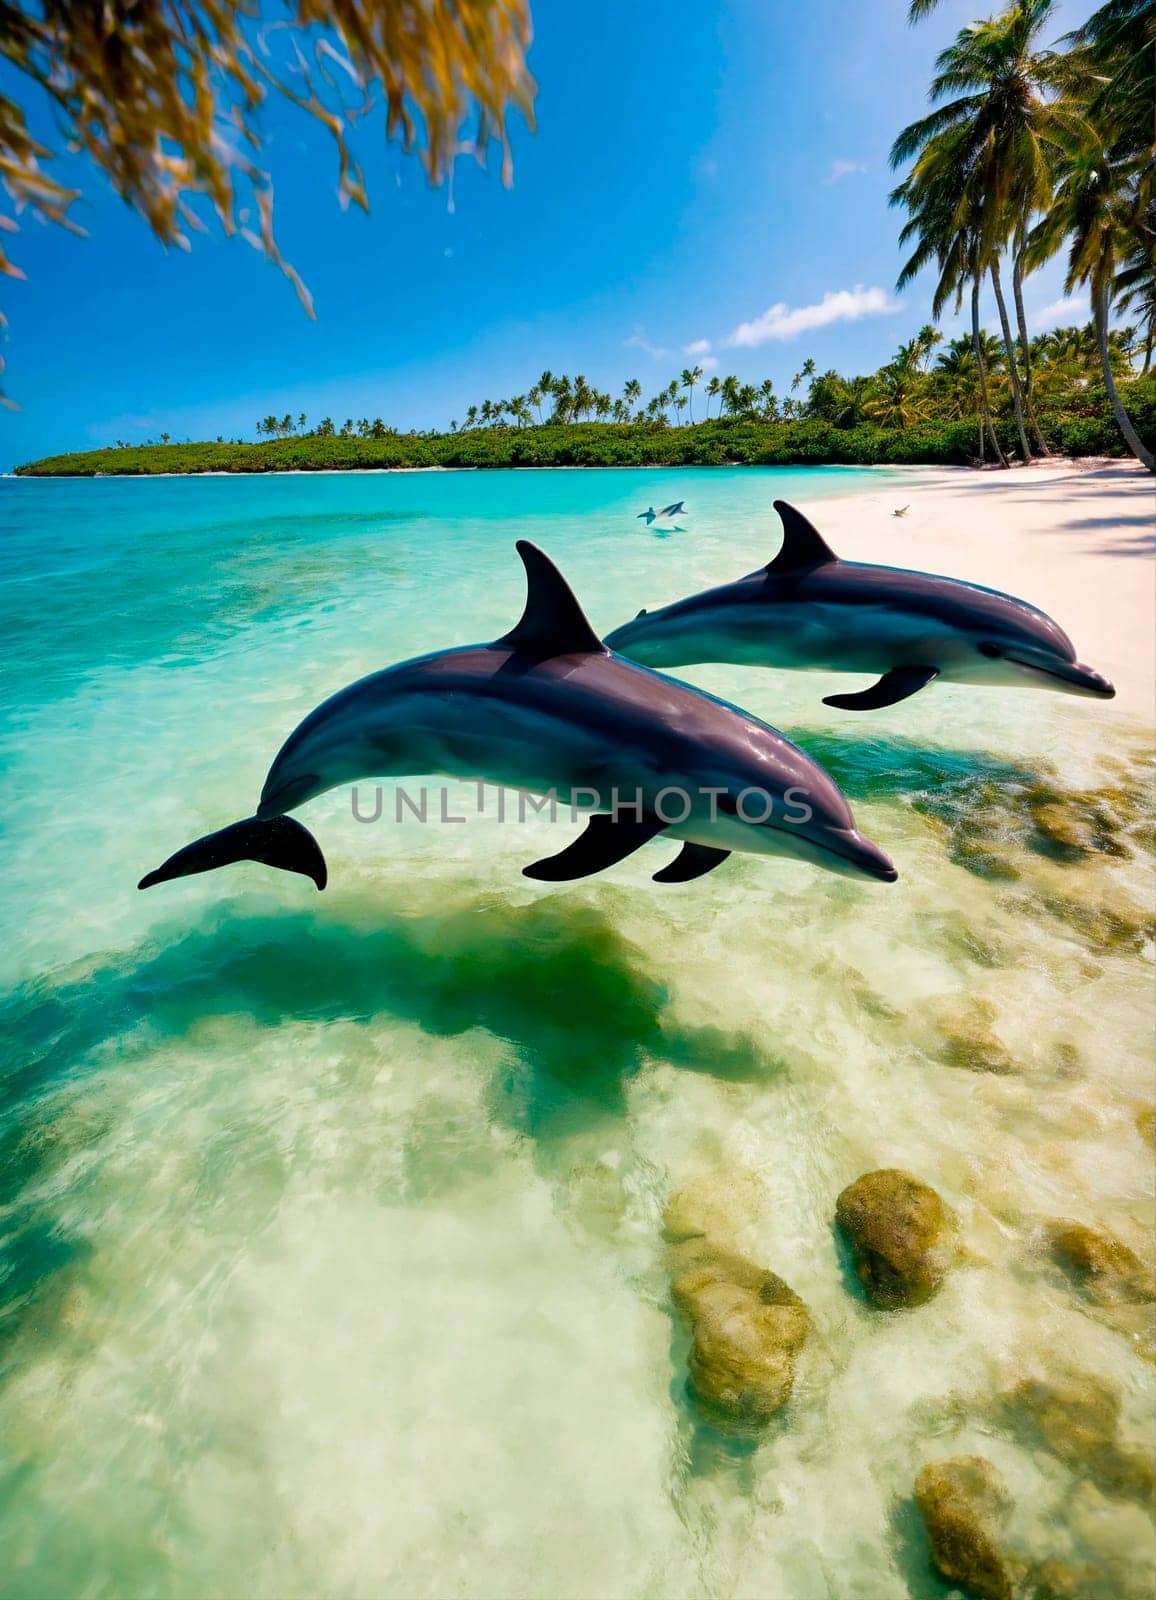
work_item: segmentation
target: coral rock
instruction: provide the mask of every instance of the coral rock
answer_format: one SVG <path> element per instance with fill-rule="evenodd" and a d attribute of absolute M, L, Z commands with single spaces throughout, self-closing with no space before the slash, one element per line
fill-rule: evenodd
<path fill-rule="evenodd" d="M 935 1567 L 948 1582 L 955 1584 L 977 1600 L 1013 1600 L 1014 1586 L 1010 1568 L 997 1543 L 998 1528 L 1008 1504 L 1007 1492 L 994 1466 L 983 1457 L 965 1456 L 925 1465 L 917 1476 L 914 1489 L 916 1503 L 928 1533 Z"/>
<path fill-rule="evenodd" d="M 910 1174 L 897 1169 L 883 1169 L 863 1175 L 839 1194 L 835 1220 L 853 1250 L 856 1274 L 873 1304 L 887 1309 L 925 1303 L 938 1289 L 949 1266 L 954 1244 L 954 1217 L 935 1191 Z"/>
<path fill-rule="evenodd" d="M 1149 1500 L 1156 1485 L 1156 1475 L 1150 1453 L 1120 1442 L 1121 1399 L 1118 1393 L 1091 1373 L 1067 1371 L 1050 1380 L 1024 1379 L 1007 1398 L 1007 1410 L 1012 1423 L 1021 1434 L 1036 1439 L 1061 1460 L 1092 1481 L 1105 1494 L 1118 1499 Z"/>
<path fill-rule="evenodd" d="M 1090 1299 L 1101 1305 L 1148 1302 L 1156 1299 L 1156 1275 L 1146 1267 L 1129 1247 L 1109 1233 L 1085 1225 L 1064 1223 L 1052 1233 L 1051 1245 L 1054 1258 Z"/>
<path fill-rule="evenodd" d="M 692 1343 L 689 1361 L 689 1393 L 703 1416 L 728 1431 L 749 1431 L 766 1425 L 790 1398 L 794 1382 L 796 1358 L 810 1331 L 810 1316 L 802 1299 L 774 1274 L 730 1253 L 699 1249 L 671 1284 L 672 1300 L 691 1328 Z"/>

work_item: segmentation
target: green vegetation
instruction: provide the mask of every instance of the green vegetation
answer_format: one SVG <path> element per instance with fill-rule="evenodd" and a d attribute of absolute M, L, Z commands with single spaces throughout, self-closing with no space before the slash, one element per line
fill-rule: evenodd
<path fill-rule="evenodd" d="M 979 292 L 988 277 L 997 303 L 1016 426 L 1016 445 L 1024 460 L 1047 445 L 1037 417 L 1034 375 L 1022 303 L 1023 276 L 1062 250 L 1067 257 L 1066 291 L 1088 286 L 1104 388 L 1126 446 L 1151 472 L 1156 462 L 1120 395 L 1111 347 L 1110 316 L 1114 301 L 1139 310 L 1145 319 L 1146 371 L 1151 362 L 1156 296 L 1156 165 L 1153 141 L 1153 106 L 1156 101 L 1156 9 L 1151 0 L 1109 0 L 1065 40 L 1066 52 L 1041 47 L 1042 34 L 1055 9 L 1055 0 L 1018 0 L 999 15 L 968 25 L 939 55 L 930 94 L 934 110 L 902 131 L 892 148 L 892 165 L 913 164 L 890 198 L 910 214 L 900 238 L 915 245 L 899 284 L 932 263 L 939 271 L 933 314 L 970 293 L 974 353 L 979 385 L 979 443 L 1002 457 L 1002 444 L 989 427 L 983 353 L 979 339 Z M 1013 338 L 1000 265 L 1009 265 L 1019 337 Z M 912 20 L 933 11 L 936 0 L 912 0 Z"/>
<path fill-rule="evenodd" d="M 792 384 L 796 393 L 779 400 L 769 379 L 757 388 L 728 375 L 703 386 L 704 421 L 680 422 L 702 370 L 690 368 L 643 404 L 641 385 L 631 378 L 616 399 L 592 387 L 585 378 L 544 373 L 525 395 L 468 407 L 465 428 L 454 422 L 448 432 L 399 432 L 378 419 L 348 419 L 339 427 L 328 417 L 310 429 L 306 415 L 260 418 L 255 429 L 263 441 L 159 442 L 49 457 L 17 468 L 19 475 L 147 474 L 173 472 L 245 472 L 435 466 L 460 467 L 695 465 L 968 464 L 976 460 L 980 384 L 971 339 L 945 342 L 933 327 L 925 327 L 874 374 L 847 378 L 804 361 Z M 1036 424 L 1048 448 L 1069 456 L 1126 454 L 1101 377 L 1098 336 L 1091 326 L 1056 330 L 1030 342 Z M 1151 349 L 1127 329 L 1110 335 L 1108 360 L 1141 437 L 1156 446 L 1156 375 L 1151 370 Z M 1018 437 L 1014 403 L 1003 351 L 990 335 L 980 334 L 989 429 L 1006 453 Z M 1133 378 L 1131 362 L 1144 350 L 1145 374 Z"/>

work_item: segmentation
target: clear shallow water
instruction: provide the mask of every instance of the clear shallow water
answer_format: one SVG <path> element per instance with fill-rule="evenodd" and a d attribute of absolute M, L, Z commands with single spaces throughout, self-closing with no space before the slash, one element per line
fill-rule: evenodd
<path fill-rule="evenodd" d="M 357 825 L 345 793 L 307 808 L 331 868 L 328 891 L 251 865 L 137 895 L 135 879 L 185 840 L 249 811 L 280 739 L 315 702 L 365 671 L 415 653 L 505 632 L 523 604 L 515 537 L 534 537 L 559 560 L 598 628 L 766 561 L 779 539 L 771 499 L 889 492 L 886 474 L 742 470 L 0 483 L 4 900 L 0 904 L 0 1594 L 114 1596 L 928 1596 L 942 1594 L 905 1506 L 921 1462 L 974 1449 L 996 1461 L 1016 1498 L 1014 1536 L 1025 1559 L 1120 1560 L 1138 1584 L 1151 1569 L 1151 1533 L 1137 1506 L 1101 1496 L 1069 1466 L 1012 1438 L 995 1420 L 995 1396 L 1061 1360 L 1118 1388 L 1129 1440 L 1151 1434 L 1150 1374 L 1130 1325 L 1087 1305 L 1050 1269 L 1040 1238 L 1056 1216 L 1107 1226 L 1139 1247 L 1151 1228 L 1152 1157 L 1135 1115 L 1151 1098 L 1151 949 L 1143 930 L 1148 860 L 1135 840 L 1116 855 L 1052 860 L 1020 836 L 1026 791 L 1141 783 L 1143 742 L 1088 701 L 946 687 L 862 722 L 822 707 L 829 679 L 705 667 L 683 673 L 795 735 L 839 777 L 862 825 L 901 865 L 899 885 L 848 882 L 799 865 L 740 858 L 695 886 L 661 889 L 650 850 L 601 878 L 556 891 L 522 879 L 521 865 L 560 846 L 567 824 Z M 789 1408 L 759 1445 L 730 1446 L 696 1423 L 684 1397 L 686 1341 L 671 1319 L 660 1213 L 668 1193 L 702 1173 L 758 1175 L 766 1202 L 743 1221 L 743 1249 L 803 1295 L 817 1324 Z M 863 1171 L 893 1164 L 914 1170 L 958 1210 L 968 1253 L 936 1301 L 907 1315 L 872 1312 L 856 1294 L 831 1228 L 836 1194 Z M 1012 1065 L 1001 1075 L 960 1066 L 941 1016 L 974 1028 L 977 1001 Z M 965 851 L 967 817 L 983 812 L 1018 876 L 983 876 Z M 633 513 L 683 496 L 685 531 L 656 537 Z"/>

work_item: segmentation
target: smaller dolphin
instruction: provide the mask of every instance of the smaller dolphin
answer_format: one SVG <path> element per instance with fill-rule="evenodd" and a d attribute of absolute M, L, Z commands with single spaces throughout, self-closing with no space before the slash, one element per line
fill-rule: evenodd
<path fill-rule="evenodd" d="M 857 831 L 846 800 L 828 773 L 781 734 L 733 705 L 616 656 L 598 639 L 561 574 L 538 548 L 523 539 L 517 546 L 527 573 L 528 595 L 521 621 L 498 640 L 434 653 L 381 670 L 339 691 L 309 714 L 289 736 L 270 767 L 255 814 L 189 844 L 139 881 L 140 888 L 248 859 L 305 875 L 324 889 L 328 874 L 320 847 L 303 825 L 285 814 L 331 789 L 373 776 L 437 773 L 489 781 L 556 798 L 591 811 L 585 831 L 556 854 L 523 868 L 528 877 L 555 882 L 577 879 L 611 866 L 663 833 L 682 842 L 681 854 L 653 875 L 661 883 L 689 882 L 721 865 L 732 851 L 800 857 L 833 871 L 893 882 L 899 874 L 881 849 Z"/>
<path fill-rule="evenodd" d="M 876 674 L 879 680 L 865 690 L 823 697 L 826 704 L 846 710 L 871 710 L 899 703 L 937 679 L 963 683 L 1040 687 L 1106 699 L 1115 695 L 1114 685 L 1091 667 L 1081 664 L 1067 635 L 1053 619 L 1023 600 L 970 583 L 913 571 L 840 560 L 807 518 L 785 501 L 773 502 L 785 526 L 783 545 L 769 564 L 744 578 L 638 616 L 606 636 L 611 650 L 656 668 L 711 662 Z"/>
<path fill-rule="evenodd" d="M 657 519 L 658 514 L 651 504 L 643 513 L 637 514 L 637 519 L 645 519 L 648 526 Z"/>

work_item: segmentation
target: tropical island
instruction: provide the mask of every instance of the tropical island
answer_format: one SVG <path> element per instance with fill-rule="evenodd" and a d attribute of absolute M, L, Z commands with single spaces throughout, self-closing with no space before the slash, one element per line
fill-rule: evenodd
<path fill-rule="evenodd" d="M 142 445 L 119 442 L 107 449 L 48 457 L 16 468 L 20 476 L 303 471 L 368 469 L 764 465 L 1001 465 L 1035 456 L 1121 456 L 1129 453 L 1104 380 L 1095 325 L 1056 329 L 1019 346 L 1010 360 L 1002 343 L 981 329 L 977 340 L 966 336 L 947 341 L 931 324 L 924 327 L 874 374 L 846 377 L 805 360 L 782 400 L 769 379 L 757 387 L 732 375 L 705 377 L 701 364 L 686 368 L 646 400 L 638 379 L 629 379 L 618 396 L 599 389 L 585 377 L 545 372 L 521 394 L 472 404 L 443 431 L 402 431 L 379 418 L 310 421 L 306 415 L 260 418 L 256 440 L 173 441 L 166 435 Z M 1156 449 L 1156 376 L 1151 369 L 1156 320 L 1150 313 L 1143 329 L 1113 329 L 1108 336 L 1108 359 L 1117 394 L 1145 447 Z M 1027 373 L 1032 436 L 1027 458 L 1020 451 L 1012 373 Z M 705 415 L 694 418 L 696 398 Z"/>

